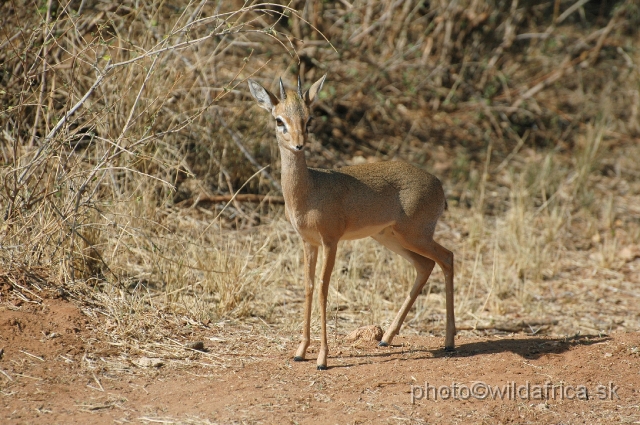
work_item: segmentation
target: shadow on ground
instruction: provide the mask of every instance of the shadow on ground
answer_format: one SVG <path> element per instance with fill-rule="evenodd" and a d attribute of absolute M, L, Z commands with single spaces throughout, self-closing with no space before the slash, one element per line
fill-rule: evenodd
<path fill-rule="evenodd" d="M 376 362 L 383 363 L 394 361 L 408 361 L 425 360 L 446 357 L 469 357 L 510 352 L 518 355 L 526 359 L 534 360 L 549 354 L 560 354 L 568 351 L 574 346 L 587 346 L 611 340 L 608 336 L 596 335 L 578 335 L 571 337 L 556 338 L 546 337 L 496 339 L 477 341 L 459 344 L 453 352 L 446 351 L 442 348 L 433 349 L 420 347 L 410 348 L 400 345 L 392 345 L 389 351 L 362 353 L 347 355 L 341 359 L 362 359 L 363 361 L 350 362 L 337 365 L 330 365 L 329 368 L 346 368 L 363 364 L 369 363 L 368 359 L 377 358 Z M 316 361 L 310 358 L 306 361 Z"/>

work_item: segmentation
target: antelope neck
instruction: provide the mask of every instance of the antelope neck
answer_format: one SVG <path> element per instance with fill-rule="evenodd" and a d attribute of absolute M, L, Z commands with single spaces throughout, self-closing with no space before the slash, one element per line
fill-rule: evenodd
<path fill-rule="evenodd" d="M 279 147 L 281 158 L 281 183 L 286 206 L 291 211 L 303 209 L 306 204 L 309 195 L 311 191 L 311 179 L 304 155 L 304 151 L 294 152 L 282 146 Z"/>

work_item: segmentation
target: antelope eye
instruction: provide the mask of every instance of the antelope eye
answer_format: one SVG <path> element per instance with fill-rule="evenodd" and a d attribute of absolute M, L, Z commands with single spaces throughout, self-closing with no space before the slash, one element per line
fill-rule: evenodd
<path fill-rule="evenodd" d="M 311 126 L 313 121 L 313 117 L 311 117 L 307 120 L 306 127 L 306 132 L 309 132 L 309 130 Z"/>
<path fill-rule="evenodd" d="M 286 134 L 287 132 L 287 128 L 282 119 L 278 118 L 276 118 L 276 123 L 277 127 L 281 130 L 283 134 Z"/>

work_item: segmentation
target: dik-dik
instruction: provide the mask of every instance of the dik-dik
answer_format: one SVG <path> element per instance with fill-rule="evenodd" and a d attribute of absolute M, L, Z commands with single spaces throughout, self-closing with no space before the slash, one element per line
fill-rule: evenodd
<path fill-rule="evenodd" d="M 280 94 L 278 98 L 254 80 L 248 80 L 251 93 L 260 106 L 270 112 L 275 120 L 276 137 L 282 159 L 281 182 L 285 203 L 285 215 L 303 240 L 305 268 L 305 287 L 304 326 L 301 342 L 294 357 L 294 361 L 303 361 L 310 342 L 310 321 L 318 248 L 322 246 L 324 255 L 319 299 L 322 326 L 321 345 L 317 360 L 317 370 L 327 370 L 327 346 L 326 307 L 329 284 L 339 241 L 370 237 L 405 258 L 415 267 L 417 274 L 412 289 L 380 343 L 387 347 L 399 330 L 408 312 L 422 290 L 436 263 L 442 268 L 445 276 L 446 302 L 446 327 L 445 350 L 453 350 L 455 330 L 454 305 L 454 254 L 433 240 L 436 223 L 447 206 L 441 182 L 434 176 L 405 162 L 397 161 L 371 163 L 344 167 L 336 170 L 308 168 L 304 154 L 311 118 L 311 106 L 323 86 L 326 74 L 303 93 L 299 76 L 296 91 L 286 90 L 280 78 Z"/>

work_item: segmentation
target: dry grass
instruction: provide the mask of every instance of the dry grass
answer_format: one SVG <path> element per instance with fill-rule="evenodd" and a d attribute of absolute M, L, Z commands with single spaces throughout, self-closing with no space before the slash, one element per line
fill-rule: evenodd
<path fill-rule="evenodd" d="M 572 2 L 560 1 L 556 16 L 552 2 L 499 7 L 488 1 L 445 3 L 355 1 L 350 3 L 290 2 L 289 7 L 236 2 L 183 2 L 178 6 L 108 1 L 56 2 L 7 2 L 2 5 L 0 120 L 2 222 L 0 260 L 7 274 L 46 267 L 48 277 L 109 318 L 103 325 L 113 341 L 146 349 L 167 342 L 176 327 L 205 325 L 230 320 L 281 326 L 297 336 L 303 296 L 300 241 L 276 204 L 190 202 L 212 195 L 243 193 L 278 195 L 278 158 L 271 127 L 250 100 L 243 81 L 252 75 L 267 85 L 281 74 L 287 79 L 300 72 L 308 82 L 329 71 L 329 78 L 316 111 L 319 117 L 308 159 L 312 165 L 329 167 L 401 157 L 443 178 L 451 207 L 437 230 L 438 240 L 456 253 L 456 312 L 460 328 L 500 328 L 501 321 L 523 322 L 523 331 L 566 333 L 637 329 L 640 319 L 632 306 L 638 299 L 640 222 L 639 121 L 640 53 L 635 45 L 640 13 L 634 1 L 588 5 L 565 16 Z M 389 324 L 414 279 L 411 266 L 369 239 L 342 243 L 329 298 L 334 332 L 345 333 L 361 324 Z M 441 333 L 444 308 L 441 271 L 436 271 L 406 322 L 408 331 Z M 605 302 L 619 296 L 618 305 Z"/>

